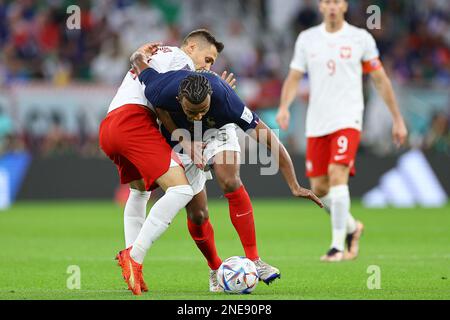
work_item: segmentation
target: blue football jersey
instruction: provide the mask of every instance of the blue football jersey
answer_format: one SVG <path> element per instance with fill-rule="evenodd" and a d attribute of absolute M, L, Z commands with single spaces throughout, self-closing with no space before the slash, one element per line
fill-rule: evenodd
<path fill-rule="evenodd" d="M 212 128 L 219 128 L 230 123 L 234 123 L 240 127 L 244 131 L 255 128 L 259 121 L 258 117 L 255 113 L 248 109 L 244 103 L 230 86 L 216 74 L 211 72 L 200 72 L 209 80 L 213 92 L 211 98 L 211 105 L 209 110 L 201 119 L 203 132 Z M 172 71 L 165 73 L 160 73 L 150 68 L 142 72 L 139 76 L 140 81 L 145 85 L 145 95 L 148 100 L 155 108 L 159 108 L 168 111 L 177 127 L 189 130 L 193 135 L 194 122 L 187 119 L 180 104 L 176 98 L 181 81 L 188 76 L 192 74 L 196 74 L 199 72 L 184 70 Z M 176 143 L 171 142 L 170 135 L 166 129 L 162 127 L 162 133 L 173 146 Z"/>

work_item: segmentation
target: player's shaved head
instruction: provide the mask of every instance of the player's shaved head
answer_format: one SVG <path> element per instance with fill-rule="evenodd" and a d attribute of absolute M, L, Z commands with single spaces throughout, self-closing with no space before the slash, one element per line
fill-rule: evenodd
<path fill-rule="evenodd" d="M 197 29 L 188 34 L 184 40 L 181 49 L 191 58 L 194 63 L 196 69 L 210 70 L 212 66 L 217 58 L 219 54 L 224 48 L 224 44 L 216 39 L 208 30 L 204 29 Z"/>
<path fill-rule="evenodd" d="M 188 34 L 184 39 L 183 42 L 183 46 L 188 45 L 189 41 L 194 40 L 198 41 L 203 44 L 207 44 L 212 45 L 216 48 L 217 52 L 220 53 L 222 52 L 224 48 L 224 44 L 216 39 L 212 34 L 211 32 L 206 29 L 196 29 Z"/>
<path fill-rule="evenodd" d="M 190 75 L 181 81 L 178 92 L 178 99 L 185 113 L 190 120 L 201 120 L 202 116 L 208 112 L 210 107 L 211 98 L 212 90 L 210 83 L 208 79 L 202 75 L 198 74 L 199 75 Z"/>

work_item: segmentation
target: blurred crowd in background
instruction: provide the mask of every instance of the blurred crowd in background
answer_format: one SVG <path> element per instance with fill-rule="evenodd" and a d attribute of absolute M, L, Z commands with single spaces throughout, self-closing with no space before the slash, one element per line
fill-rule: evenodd
<path fill-rule="evenodd" d="M 165 44 L 177 46 L 189 31 L 201 27 L 209 28 L 226 47 L 213 68 L 217 73 L 227 69 L 236 75 L 238 82 L 237 91 L 251 109 L 255 110 L 271 127 L 276 128 L 275 117 L 283 80 L 287 73 L 295 42 L 298 33 L 321 22 L 317 0 L 119 0 L 76 1 L 56 0 L 39 1 L 26 0 L 0 0 L 0 93 L 6 94 L 11 87 L 45 82 L 57 88 L 81 83 L 96 85 L 118 87 L 129 67 L 128 58 L 137 47 L 148 41 L 161 41 Z M 450 153 L 450 7 L 447 0 L 349 0 L 350 8 L 347 18 L 350 23 L 365 28 L 368 15 L 366 11 L 369 5 L 378 5 L 381 9 L 381 30 L 369 30 L 376 39 L 384 65 L 394 84 L 411 133 L 409 145 L 434 152 Z M 96 130 L 77 130 L 76 134 L 67 132 L 64 117 L 56 111 L 46 116 L 43 133 L 37 138 L 32 127 L 39 114 L 28 115 L 26 122 L 17 125 L 9 105 L 5 105 L 0 98 L 0 150 L 26 149 L 38 154 L 70 153 L 75 152 L 90 156 L 98 154 Z M 367 108 L 365 117 L 367 126 L 363 140 L 362 152 L 391 153 L 396 150 L 386 137 L 389 133 L 389 115 L 368 83 L 366 87 Z M 304 144 L 304 118 L 308 95 L 308 83 L 307 78 L 300 86 L 298 103 L 293 107 L 292 128 L 287 132 L 281 132 L 281 137 L 293 152 L 302 152 Z M 66 24 L 69 14 L 65 11 L 72 3 L 81 7 L 81 30 L 68 30 Z M 443 95 L 443 100 L 436 104 L 432 98 Z M 387 126 L 378 126 L 380 119 L 386 119 Z"/>

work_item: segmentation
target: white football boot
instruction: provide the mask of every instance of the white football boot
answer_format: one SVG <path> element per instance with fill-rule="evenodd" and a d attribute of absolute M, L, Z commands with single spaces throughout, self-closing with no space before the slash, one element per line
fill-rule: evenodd
<path fill-rule="evenodd" d="M 255 263 L 258 273 L 259 279 L 261 280 L 268 285 L 273 281 L 278 278 L 281 278 L 281 275 L 280 270 L 264 262 L 260 259 L 257 260 L 253 261 Z"/>
<path fill-rule="evenodd" d="M 209 281 L 209 291 L 212 292 L 224 292 L 223 288 L 220 286 L 217 277 L 217 270 L 210 270 Z"/>

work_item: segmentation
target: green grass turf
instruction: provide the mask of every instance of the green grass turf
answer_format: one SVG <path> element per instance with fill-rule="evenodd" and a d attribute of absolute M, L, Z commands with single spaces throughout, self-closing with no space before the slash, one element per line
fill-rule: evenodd
<path fill-rule="evenodd" d="M 254 204 L 259 252 L 263 259 L 280 268 L 283 277 L 270 286 L 260 283 L 253 294 L 242 296 L 208 293 L 208 267 L 187 231 L 185 213 L 181 212 L 168 230 L 150 251 L 146 258 L 144 272 L 151 291 L 139 297 L 134 297 L 127 291 L 113 256 L 123 247 L 122 209 L 114 204 L 103 202 L 87 202 L 17 203 L 12 209 L 0 213 L 0 299 L 450 299 L 450 206 L 440 209 L 396 209 L 368 210 L 354 203 L 352 212 L 366 224 L 366 231 L 362 239 L 360 258 L 355 261 L 336 264 L 319 263 L 319 258 L 327 249 L 330 241 L 329 218 L 320 209 L 302 200 L 255 200 Z M 223 258 L 244 253 L 229 219 L 226 200 L 210 201 L 209 207 L 219 253 Z M 69 265 L 78 265 L 81 270 L 81 290 L 69 290 L 66 286 Z M 381 290 L 367 289 L 367 268 L 371 265 L 378 265 L 381 271 Z"/>

